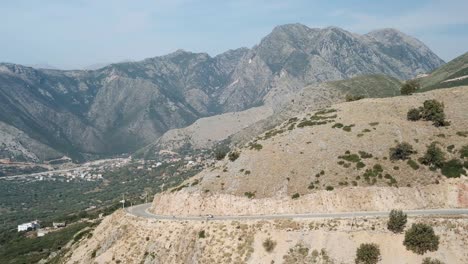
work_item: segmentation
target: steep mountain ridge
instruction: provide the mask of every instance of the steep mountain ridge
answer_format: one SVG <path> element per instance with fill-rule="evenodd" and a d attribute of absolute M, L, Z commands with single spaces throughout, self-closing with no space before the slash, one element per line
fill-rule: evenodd
<path fill-rule="evenodd" d="M 374 37 L 354 34 L 338 28 L 313 29 L 299 24 L 278 26 L 256 46 L 251 49 L 244 48 L 228 51 L 213 58 L 204 53 L 193 53 L 180 50 L 170 54 L 141 61 L 112 64 L 98 70 L 68 71 L 37 69 L 11 64 L 0 64 L 0 121 L 24 131 L 30 137 L 62 153 L 79 160 L 94 155 L 107 155 L 133 151 L 153 142 L 169 129 L 185 127 L 200 118 L 228 112 L 239 111 L 264 104 L 277 110 L 289 101 L 290 97 L 304 87 L 325 81 L 345 79 L 363 74 L 383 73 L 401 79 L 407 79 L 421 72 L 430 71 L 444 63 L 421 43 L 407 36 L 396 38 L 400 33 L 393 32 L 392 39 L 385 42 L 386 34 L 373 33 Z M 401 52 L 397 54 L 383 50 L 383 45 Z"/>

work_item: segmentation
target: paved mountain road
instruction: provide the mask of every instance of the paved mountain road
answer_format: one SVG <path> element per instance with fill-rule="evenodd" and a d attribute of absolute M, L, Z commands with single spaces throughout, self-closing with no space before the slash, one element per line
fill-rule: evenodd
<path fill-rule="evenodd" d="M 245 220 L 264 220 L 287 219 L 300 219 L 323 218 L 343 218 L 366 217 L 387 217 L 390 213 L 387 211 L 368 211 L 350 212 L 328 213 L 293 214 L 262 215 L 250 215 L 228 216 L 215 216 L 211 217 L 203 216 L 180 216 L 182 217 L 175 216 L 157 215 L 153 214 L 148 211 L 152 203 L 147 203 L 125 208 L 126 212 L 131 215 L 144 218 L 165 220 L 186 221 L 203 221 L 209 219 L 210 221 L 217 220 L 234 220 L 238 221 Z M 449 215 L 461 216 L 463 215 L 468 216 L 468 208 L 462 209 L 435 209 L 413 210 L 405 210 L 404 212 L 409 216 L 425 216 L 432 215 L 430 216 Z"/>

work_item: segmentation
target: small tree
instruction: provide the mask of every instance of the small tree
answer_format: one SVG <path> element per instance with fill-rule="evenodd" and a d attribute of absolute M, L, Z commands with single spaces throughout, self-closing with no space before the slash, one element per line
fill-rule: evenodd
<path fill-rule="evenodd" d="M 462 147 L 459 152 L 460 152 L 460 158 L 465 159 L 463 158 L 468 158 L 468 145 L 464 145 L 466 146 L 462 146 Z"/>
<path fill-rule="evenodd" d="M 389 215 L 389 220 L 387 224 L 387 228 L 391 231 L 395 233 L 399 233 L 403 231 L 405 226 L 407 222 L 407 215 L 402 212 L 404 211 L 400 210 L 391 210 L 390 214 Z"/>
<path fill-rule="evenodd" d="M 232 151 L 234 152 L 230 152 L 228 156 L 229 160 L 231 161 L 235 161 L 240 155 L 237 151 Z"/>
<path fill-rule="evenodd" d="M 268 238 L 263 242 L 263 246 L 268 253 L 272 252 L 276 246 L 276 242 L 271 239 L 272 238 Z"/>
<path fill-rule="evenodd" d="M 439 241 L 439 236 L 435 235 L 434 231 L 432 227 L 425 224 L 419 223 L 417 224 L 413 224 L 410 229 L 406 231 L 405 236 L 403 243 L 407 250 L 410 250 L 418 254 L 423 254 L 428 251 L 435 251 L 438 249 Z"/>
<path fill-rule="evenodd" d="M 445 160 L 445 156 L 444 153 L 441 148 L 438 147 L 435 142 L 432 142 L 428 147 L 425 154 L 420 160 L 421 163 L 428 166 L 432 165 L 439 168 L 443 166 Z"/>
<path fill-rule="evenodd" d="M 356 264 L 377 264 L 380 258 L 380 251 L 379 246 L 375 244 L 365 243 L 360 245 L 356 252 L 356 256 L 355 261 Z"/>
<path fill-rule="evenodd" d="M 417 91 L 420 87 L 420 85 L 419 81 L 415 80 L 407 80 L 402 86 L 400 90 L 401 94 L 404 95 L 410 95 Z"/>
<path fill-rule="evenodd" d="M 433 121 L 434 126 L 438 127 L 441 126 L 445 126 L 449 125 L 449 122 L 445 120 L 444 105 L 443 103 L 436 100 L 427 100 L 423 103 L 423 107 L 421 109 L 421 116 L 424 120 L 429 121 Z"/>
<path fill-rule="evenodd" d="M 416 108 L 413 108 L 409 110 L 407 114 L 407 119 L 411 121 L 417 121 L 421 119 L 421 112 L 420 110 Z"/>
<path fill-rule="evenodd" d="M 393 160 L 404 160 L 408 159 L 411 154 L 415 153 L 412 146 L 408 143 L 404 142 L 397 144 L 397 146 L 393 148 L 390 148 L 390 159 Z"/>

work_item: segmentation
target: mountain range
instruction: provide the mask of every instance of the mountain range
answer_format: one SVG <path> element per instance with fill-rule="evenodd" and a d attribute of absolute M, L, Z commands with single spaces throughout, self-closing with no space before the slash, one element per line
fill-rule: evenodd
<path fill-rule="evenodd" d="M 213 57 L 205 53 L 195 53 L 179 50 L 165 56 L 151 58 L 141 61 L 112 64 L 96 70 L 82 70 L 66 71 L 47 69 L 37 69 L 16 64 L 0 63 L 0 158 L 11 158 L 15 160 L 42 161 L 63 155 L 67 155 L 78 161 L 96 157 L 131 152 L 154 142 L 170 129 L 186 127 L 200 118 L 231 112 L 240 111 L 261 105 L 269 107 L 273 111 L 281 111 L 304 87 L 317 85 L 323 82 L 341 80 L 368 74 L 384 74 L 400 80 L 410 79 L 420 74 L 430 72 L 445 63 L 420 41 L 393 29 L 376 30 L 364 35 L 358 35 L 336 27 L 317 29 L 298 24 L 290 24 L 276 27 L 254 47 L 231 50 Z"/>

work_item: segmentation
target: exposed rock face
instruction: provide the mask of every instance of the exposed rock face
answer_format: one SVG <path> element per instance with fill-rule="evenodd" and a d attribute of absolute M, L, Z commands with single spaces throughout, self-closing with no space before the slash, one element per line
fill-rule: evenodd
<path fill-rule="evenodd" d="M 322 212 L 377 211 L 389 211 L 395 208 L 402 208 L 406 210 L 419 209 L 446 208 L 466 208 L 468 204 L 466 200 L 468 196 L 468 183 L 464 180 L 443 184 L 412 188 L 408 187 L 393 188 L 379 187 L 353 187 L 336 190 L 332 192 L 324 190 L 305 195 L 296 200 L 280 195 L 270 198 L 254 199 L 226 194 L 205 194 L 198 192 L 185 191 L 161 195 L 156 195 L 151 211 L 155 214 L 162 215 L 194 216 L 211 214 L 219 216 L 226 215 L 263 215 L 286 214 L 301 214 L 315 212 Z"/>
<path fill-rule="evenodd" d="M 312 29 L 299 24 L 278 26 L 256 46 L 251 49 L 243 48 L 226 52 L 215 57 L 202 53 L 193 53 L 182 51 L 137 62 L 118 63 L 93 71 L 66 71 L 37 69 L 11 64 L 0 64 L 0 120 L 23 131 L 32 138 L 60 152 L 80 160 L 86 154 L 103 155 L 133 151 L 154 141 L 169 129 L 185 127 L 199 118 L 227 112 L 240 111 L 263 104 L 276 109 L 288 101 L 288 95 L 295 93 L 304 86 L 325 81 L 342 79 L 370 73 L 383 73 L 401 79 L 410 78 L 419 73 L 433 70 L 444 62 L 419 41 L 394 30 L 375 31 L 365 35 L 357 35 L 338 28 Z"/>
<path fill-rule="evenodd" d="M 468 234 L 468 224 L 466 218 L 441 218 L 433 217 L 409 218 L 407 226 L 417 223 L 429 224 L 440 238 L 440 243 L 437 251 L 419 255 L 408 250 L 403 246 L 404 234 L 395 234 L 388 230 L 386 218 L 321 219 L 297 219 L 242 221 L 165 221 L 135 217 L 120 211 L 106 217 L 92 233 L 92 237 L 83 239 L 73 244 L 62 260 L 65 263 L 153 263 L 176 264 L 247 263 L 251 264 L 268 263 L 302 264 L 307 263 L 354 263 L 356 249 L 362 243 L 377 243 L 381 248 L 381 264 L 406 263 L 422 263 L 423 258 L 428 256 L 439 259 L 445 263 L 467 263 L 468 258 L 464 251 Z M 276 245 L 273 251 L 266 253 L 263 243 L 269 237 Z M 199 235 L 202 230 L 205 236 Z"/>

